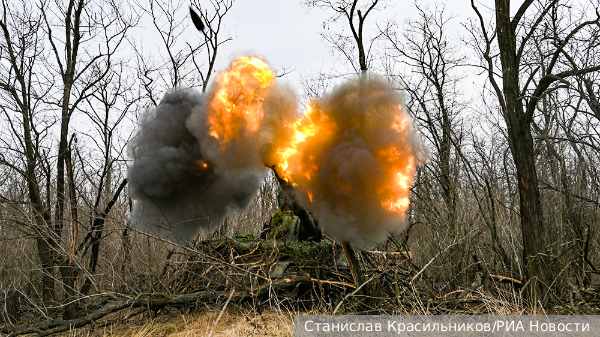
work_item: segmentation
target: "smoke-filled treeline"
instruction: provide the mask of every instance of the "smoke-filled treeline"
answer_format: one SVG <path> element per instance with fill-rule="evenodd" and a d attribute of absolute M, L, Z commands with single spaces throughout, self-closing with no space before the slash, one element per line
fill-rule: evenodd
<path fill-rule="evenodd" d="M 279 183 L 258 158 L 260 142 L 250 144 L 257 157 L 238 157 L 259 166 L 247 176 L 226 177 L 203 165 L 220 161 L 210 154 L 216 140 L 200 136 L 210 132 L 189 127 L 190 116 L 205 104 L 202 91 L 209 91 L 216 74 L 212 68 L 217 49 L 205 61 L 206 49 L 228 39 L 218 28 L 233 3 L 206 9 L 210 12 L 219 11 L 204 33 L 187 30 L 187 4 L 168 2 L 168 6 L 146 6 L 138 12 L 123 9 L 131 4 L 106 1 L 87 3 L 71 1 L 72 7 L 52 2 L 47 7 L 25 0 L 2 3 L 0 56 L 0 131 L 0 301 L 17 303 L 22 317 L 77 317 L 78 299 L 101 293 L 133 294 L 160 289 L 165 262 L 180 236 L 190 237 L 180 223 L 193 217 L 203 224 L 195 229 L 225 238 L 239 232 L 258 236 L 278 206 Z M 523 303 L 566 303 L 567 312 L 586 312 L 583 295 L 598 283 L 600 204 L 600 111 L 598 21 L 591 4 L 534 1 L 515 23 L 519 49 L 512 53 L 498 37 L 495 11 L 476 7 L 463 33 L 464 44 L 448 36 L 448 26 L 458 21 L 439 8 L 418 7 L 418 15 L 404 23 L 376 22 L 368 8 L 377 1 L 357 1 L 364 15 L 354 12 L 348 17 L 369 36 L 358 38 L 347 25 L 349 8 L 327 6 L 330 1 L 315 1 L 318 6 L 344 19 L 323 33 L 326 41 L 335 42 L 334 54 L 350 58 L 350 63 L 338 62 L 331 74 L 303 74 L 304 95 L 316 98 L 330 97 L 348 69 L 377 75 L 393 87 L 428 153 L 426 162 L 417 168 L 410 194 L 411 202 L 405 220 L 405 231 L 391 235 L 377 250 L 411 251 L 410 271 L 419 274 L 416 285 L 428 290 L 422 295 L 431 300 L 481 281 L 490 313 L 521 313 Z M 152 16 L 160 23 L 146 32 L 163 44 L 151 51 L 129 31 Z M 519 56 L 517 81 L 502 78 L 507 55 Z M 539 207 L 537 214 L 521 204 L 533 185 Z M 139 230 L 140 214 L 153 218 L 155 231 L 149 236 Z M 217 204 L 233 188 L 235 200 L 217 208 L 204 204 L 207 195 Z M 521 102 L 524 120 L 515 122 L 507 112 L 516 107 L 514 101 Z M 530 164 L 515 162 L 515 157 L 529 150 L 534 167 L 535 185 Z M 529 132 L 531 148 L 521 148 L 529 139 L 514 138 L 517 125 L 525 125 L 522 134 Z M 183 210 L 178 198 L 195 199 L 197 207 Z M 521 291 L 523 282 L 531 285 L 531 280 L 540 280 L 539 290 Z M 145 166 L 173 172 L 172 178 L 144 170 Z M 165 221 L 163 210 L 170 208 L 178 217 Z M 534 256 L 542 256 L 545 269 L 541 274 Z M 0 320 L 10 319 L 5 305 Z M 147 200 L 147 208 L 129 198 Z M 504 92 L 518 93 L 513 102 Z M 201 129 L 206 115 L 198 114 Z M 525 216 L 534 227 L 523 226 Z M 126 182 L 127 171 L 137 172 Z M 134 159 L 150 164 L 138 167 Z M 544 246 L 535 252 L 535 242 Z"/>

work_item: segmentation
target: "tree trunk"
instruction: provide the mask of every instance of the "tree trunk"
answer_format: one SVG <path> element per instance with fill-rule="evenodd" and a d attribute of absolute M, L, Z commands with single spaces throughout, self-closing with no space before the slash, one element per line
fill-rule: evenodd
<path fill-rule="evenodd" d="M 517 170 L 517 174 L 520 202 L 521 225 L 523 240 L 523 258 L 525 270 L 526 296 L 531 304 L 545 304 L 548 299 L 547 294 L 552 281 L 547 258 L 547 231 L 544 227 L 539 192 L 539 188 L 534 158 L 533 142 L 529 125 L 512 126 L 521 130 L 509 132 L 512 140 L 512 153 Z"/>
<path fill-rule="evenodd" d="M 50 247 L 46 239 L 42 233 L 38 233 L 36 239 L 36 244 L 38 256 L 39 257 L 42 271 L 42 300 L 44 304 L 49 305 L 54 298 L 54 285 L 53 268 L 54 266 L 52 256 L 52 252 Z"/>
<path fill-rule="evenodd" d="M 547 251 L 548 244 L 542 214 L 539 191 L 538 179 L 535 166 L 534 149 L 530 122 L 526 120 L 524 108 L 519 92 L 519 63 L 517 57 L 515 28 L 511 22 L 510 15 L 510 0 L 496 0 L 496 18 L 498 42 L 503 75 L 503 92 L 506 105 L 505 118 L 508 128 L 508 135 L 513 159 L 516 167 L 520 204 L 521 225 L 523 240 L 524 275 L 526 287 L 526 296 L 532 305 L 545 304 L 548 299 L 547 294 L 552 281 L 551 273 L 548 268 Z"/>
<path fill-rule="evenodd" d="M 65 157 L 65 162 L 67 170 L 71 216 L 72 228 L 72 232 L 71 255 L 61 264 L 60 269 L 61 274 L 64 283 L 63 287 L 65 291 L 65 310 L 63 316 L 66 319 L 71 319 L 76 317 L 77 313 L 77 306 L 75 289 L 75 285 L 78 274 L 79 273 L 75 262 L 77 250 L 76 250 L 78 231 L 78 219 L 77 204 L 73 168 L 73 164 L 71 156 L 70 144 Z"/>
<path fill-rule="evenodd" d="M 26 160 L 26 172 L 25 176 L 27 183 L 29 200 L 32 205 L 33 217 L 35 221 L 36 247 L 41 266 L 42 276 L 42 300 L 47 306 L 55 297 L 54 285 L 55 283 L 53 274 L 54 266 L 54 253 L 53 249 L 55 241 L 50 229 L 51 222 L 50 219 L 51 216 L 48 210 L 44 208 L 37 178 L 36 173 L 37 160 L 35 146 L 32 138 L 30 122 L 31 114 L 29 104 L 25 104 L 22 111 L 24 140 Z"/>

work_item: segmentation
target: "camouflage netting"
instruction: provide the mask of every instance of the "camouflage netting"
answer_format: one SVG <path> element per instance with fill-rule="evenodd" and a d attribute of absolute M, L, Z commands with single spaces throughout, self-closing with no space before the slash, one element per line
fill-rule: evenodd
<path fill-rule="evenodd" d="M 173 254 L 164 269 L 163 274 L 168 281 L 165 289 L 170 293 L 183 293 L 208 290 L 219 291 L 231 289 L 251 291 L 277 280 L 289 280 L 290 284 L 286 291 L 267 294 L 262 300 L 274 300 L 291 303 L 302 308 L 311 308 L 318 306 L 332 307 L 347 295 L 356 290 L 355 281 L 346 261 L 342 246 L 326 237 L 319 241 L 304 241 L 298 240 L 301 223 L 298 217 L 290 210 L 280 210 L 275 213 L 270 222 L 263 232 L 262 238 L 249 235 L 237 234 L 232 238 L 199 242 L 193 250 Z M 410 274 L 401 261 L 391 260 L 380 253 L 360 253 L 360 264 L 366 280 L 372 278 L 371 283 L 356 293 L 367 295 L 361 300 L 349 301 L 350 308 L 378 308 L 382 298 L 382 286 L 387 293 L 401 295 L 401 289 L 408 289 Z"/>

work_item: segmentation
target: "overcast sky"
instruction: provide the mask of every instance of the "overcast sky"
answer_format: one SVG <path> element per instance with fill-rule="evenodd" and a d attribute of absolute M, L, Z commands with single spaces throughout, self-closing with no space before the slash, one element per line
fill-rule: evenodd
<path fill-rule="evenodd" d="M 299 77 L 301 73 L 322 70 L 326 71 L 331 68 L 335 61 L 328 47 L 319 34 L 325 21 L 332 12 L 319 9 L 309 10 L 301 4 L 301 0 L 237 0 L 225 19 L 226 31 L 234 39 L 224 45 L 220 53 L 220 59 L 217 68 L 222 70 L 235 56 L 249 52 L 263 56 L 275 70 L 280 70 L 284 67 L 295 70 L 285 77 L 286 81 L 292 83 L 300 90 Z M 457 17 L 450 23 L 448 36 L 458 43 L 465 34 L 460 23 L 468 18 L 472 12 L 469 0 L 447 1 L 419 0 L 419 4 L 445 6 L 445 13 L 448 17 L 451 13 Z M 366 26 L 367 31 L 376 31 L 376 22 L 393 19 L 400 23 L 410 16 L 417 15 L 412 1 L 390 0 L 392 5 L 367 19 Z M 479 5 L 485 10 L 487 0 Z"/>

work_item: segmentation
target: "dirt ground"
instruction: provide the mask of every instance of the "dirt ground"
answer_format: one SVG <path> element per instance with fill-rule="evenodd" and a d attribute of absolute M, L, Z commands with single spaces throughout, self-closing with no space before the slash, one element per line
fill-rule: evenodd
<path fill-rule="evenodd" d="M 68 336 L 77 337 L 89 336 L 93 337 L 108 336 L 125 337 L 160 336 L 179 337 L 188 336 L 192 337 L 217 336 L 231 337 L 238 336 L 293 336 L 293 312 L 276 311 L 272 310 L 260 313 L 251 308 L 245 307 L 230 306 L 222 314 L 217 324 L 215 323 L 220 313 L 220 308 L 212 309 L 208 308 L 201 310 L 197 309 L 187 313 L 182 310 L 173 309 L 168 312 L 159 312 L 152 318 L 146 313 L 140 314 L 132 318 L 112 317 L 91 327 L 90 326 L 58 335 L 64 337 Z"/>

